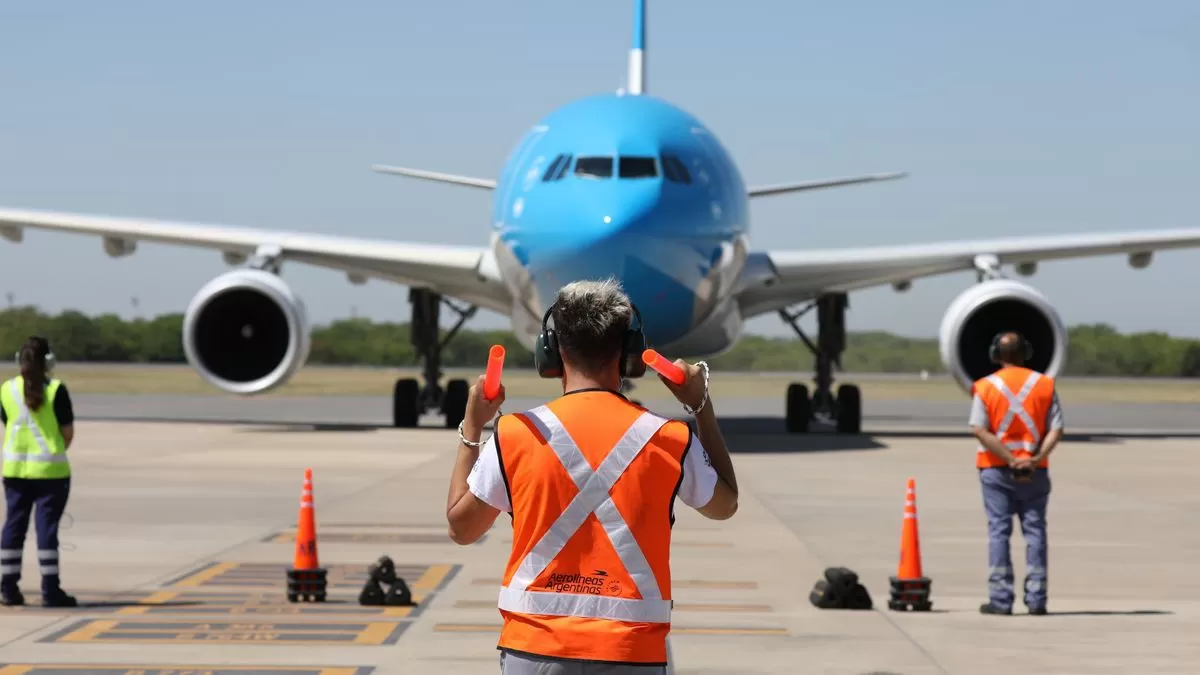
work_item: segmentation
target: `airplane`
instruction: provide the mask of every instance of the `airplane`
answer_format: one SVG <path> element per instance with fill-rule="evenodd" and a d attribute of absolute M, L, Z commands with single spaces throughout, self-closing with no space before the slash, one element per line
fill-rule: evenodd
<path fill-rule="evenodd" d="M 1053 377 L 1065 364 L 1068 336 L 1058 311 L 1040 291 L 1003 273 L 1007 264 L 1022 276 L 1032 276 L 1042 261 L 1125 253 L 1132 268 L 1147 268 L 1155 251 L 1200 246 L 1200 228 L 1012 238 L 876 247 L 789 251 L 755 250 L 749 242 L 750 199 L 903 178 L 901 172 L 747 187 L 733 158 L 710 129 L 682 108 L 648 93 L 646 75 L 646 1 L 633 0 L 633 38 L 625 88 L 567 102 L 530 127 L 505 161 L 496 180 L 376 164 L 375 171 L 493 192 L 490 240 L 485 247 L 450 246 L 25 209 L 0 209 L 0 237 L 20 243 L 26 229 L 88 234 L 102 238 L 104 252 L 115 258 L 134 254 L 139 240 L 218 250 L 231 269 L 204 285 L 187 306 L 182 340 L 188 362 L 216 389 L 241 395 L 263 394 L 285 383 L 306 363 L 311 330 L 304 303 L 279 275 L 285 261 L 343 271 L 354 285 L 373 278 L 408 286 L 412 313 L 412 340 L 423 366 L 423 377 L 398 379 L 393 392 L 393 426 L 414 428 L 423 414 L 436 410 L 453 429 L 464 417 L 469 385 L 463 378 L 441 384 L 440 312 L 443 305 L 460 316 L 451 336 L 481 307 L 510 317 L 513 332 L 531 351 L 547 307 L 560 287 L 576 279 L 616 277 L 644 316 L 647 341 L 662 353 L 705 357 L 728 351 L 741 337 L 745 320 L 773 311 L 790 324 L 816 357 L 812 392 L 802 381 L 788 385 L 784 408 L 786 430 L 801 434 L 824 423 L 842 434 L 861 431 L 861 392 L 854 383 L 834 387 L 833 371 L 846 347 L 846 312 L 850 292 L 886 284 L 904 293 L 915 279 L 975 269 L 977 282 L 952 300 L 939 331 L 940 358 L 963 391 L 996 369 L 986 354 L 990 339 L 1003 330 L 1020 330 L 1034 346 L 1030 366 Z M 815 308 L 819 326 L 815 344 L 798 328 L 798 317 Z"/>

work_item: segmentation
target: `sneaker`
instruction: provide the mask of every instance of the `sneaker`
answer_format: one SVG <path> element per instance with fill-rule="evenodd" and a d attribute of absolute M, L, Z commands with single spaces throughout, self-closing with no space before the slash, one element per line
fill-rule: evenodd
<path fill-rule="evenodd" d="M 1047 614 L 1047 608 L 1043 606 L 1041 607 L 1033 607 L 1029 608 L 1028 613 L 1031 615 L 1042 616 Z"/>
<path fill-rule="evenodd" d="M 1011 608 L 1002 608 L 989 602 L 981 605 L 979 609 L 980 613 L 984 614 L 1001 615 L 1011 615 L 1012 612 Z"/>

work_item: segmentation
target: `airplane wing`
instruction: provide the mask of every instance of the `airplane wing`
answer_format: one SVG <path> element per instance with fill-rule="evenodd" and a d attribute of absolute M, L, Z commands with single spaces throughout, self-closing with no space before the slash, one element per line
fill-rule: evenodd
<path fill-rule="evenodd" d="M 0 237 L 15 243 L 21 242 L 27 229 L 87 234 L 102 238 L 105 251 L 115 257 L 131 254 L 139 241 L 203 248 L 222 252 L 227 263 L 236 264 L 258 254 L 274 255 L 279 261 L 293 261 L 346 272 L 353 281 L 373 277 L 413 287 L 427 288 L 485 308 L 506 312 L 511 306 L 508 291 L 499 278 L 490 252 L 483 248 L 398 242 L 282 231 L 92 215 L 0 208 Z"/>
<path fill-rule="evenodd" d="M 743 315 L 747 318 L 811 299 L 822 293 L 853 291 L 884 284 L 899 284 L 919 278 L 980 268 L 984 265 L 1027 265 L 1045 261 L 1128 253 L 1132 266 L 1143 267 L 1148 264 L 1152 251 L 1200 247 L 1200 229 L 1165 230 L 1027 237 L 895 246 L 802 251 L 751 252 L 739 281 L 738 299 Z"/>

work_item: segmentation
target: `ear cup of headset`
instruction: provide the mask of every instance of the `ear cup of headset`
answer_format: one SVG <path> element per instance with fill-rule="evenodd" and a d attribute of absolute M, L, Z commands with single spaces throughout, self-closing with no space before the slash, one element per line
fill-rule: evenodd
<path fill-rule="evenodd" d="M 562 360 L 558 347 L 556 334 L 553 329 L 544 329 L 538 336 L 535 344 L 534 355 L 535 367 L 540 377 L 548 379 L 558 378 L 562 376 Z"/>
<path fill-rule="evenodd" d="M 641 356 L 646 348 L 646 342 L 644 334 L 639 330 L 629 330 L 626 335 L 622 357 L 622 377 L 631 378 L 640 378 L 645 374 L 647 367 Z"/>

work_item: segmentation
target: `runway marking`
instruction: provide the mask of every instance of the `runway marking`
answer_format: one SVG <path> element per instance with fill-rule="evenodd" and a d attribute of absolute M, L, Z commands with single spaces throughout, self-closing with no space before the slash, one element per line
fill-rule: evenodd
<path fill-rule="evenodd" d="M 170 582 L 165 585 L 188 586 L 199 586 L 224 573 L 237 567 L 239 563 L 231 562 L 223 562 L 221 563 L 210 563 L 204 567 L 185 578 L 174 582 Z"/>
<path fill-rule="evenodd" d="M 325 532 L 318 535 L 318 543 L 359 543 L 382 544 L 453 544 L 447 533 L 443 532 L 406 533 L 368 532 L 359 533 L 345 532 Z M 274 532 L 260 540 L 264 543 L 295 543 L 295 532 L 289 531 Z M 472 545 L 482 544 L 487 538 L 486 533 Z"/>
<path fill-rule="evenodd" d="M 122 675 L 372 675 L 375 667 L 334 667 L 330 666 L 306 668 L 301 665 L 225 665 L 159 664 L 115 665 L 111 663 L 0 663 L 0 675 L 75 675 L 79 673 L 88 673 Z"/>
<path fill-rule="evenodd" d="M 758 635 L 785 636 L 789 634 L 787 629 L 781 628 L 718 627 L 685 627 L 671 626 L 671 635 Z M 482 633 L 499 632 L 502 626 L 498 624 L 464 624 L 438 623 L 432 629 L 436 632 L 455 632 Z"/>
<path fill-rule="evenodd" d="M 274 588 L 285 589 L 287 564 L 222 562 L 210 564 L 167 583 L 163 586 L 177 588 L 232 587 L 253 589 Z M 411 590 L 429 592 L 441 589 L 456 575 L 461 566 L 444 564 L 424 565 L 397 564 L 396 573 L 407 582 Z M 358 592 L 367 580 L 367 565 L 352 565 L 336 564 L 325 566 L 327 573 L 327 587 L 331 592 L 340 590 Z"/>
<path fill-rule="evenodd" d="M 753 590 L 759 588 L 756 581 L 738 581 L 673 579 L 672 584 L 672 589 L 696 589 L 719 590 Z M 498 578 L 475 578 L 470 581 L 471 585 L 479 586 L 500 587 L 503 581 Z"/>
<path fill-rule="evenodd" d="M 358 604 L 357 597 L 327 597 L 326 602 L 289 602 L 282 593 L 228 593 L 159 591 L 139 600 L 137 605 L 121 608 L 114 614 L 123 615 L 171 614 L 230 615 L 311 615 L 317 616 L 364 615 L 391 618 L 416 618 L 431 595 L 417 592 L 412 593 L 415 606 L 363 606 Z"/>
<path fill-rule="evenodd" d="M 98 620 L 84 619 L 37 641 L 59 643 L 206 644 L 219 643 L 227 644 L 262 643 L 280 644 L 377 646 L 395 644 L 411 622 L 323 622 L 301 623 L 250 622 L 134 621 Z"/>
<path fill-rule="evenodd" d="M 747 613 L 757 612 L 762 613 L 769 613 L 774 611 L 771 606 L 760 604 L 733 604 L 711 603 L 680 603 L 676 602 L 673 606 L 673 611 L 700 612 Z M 496 600 L 459 600 L 454 603 L 454 608 L 473 609 L 485 609 L 494 610 L 498 607 Z"/>

